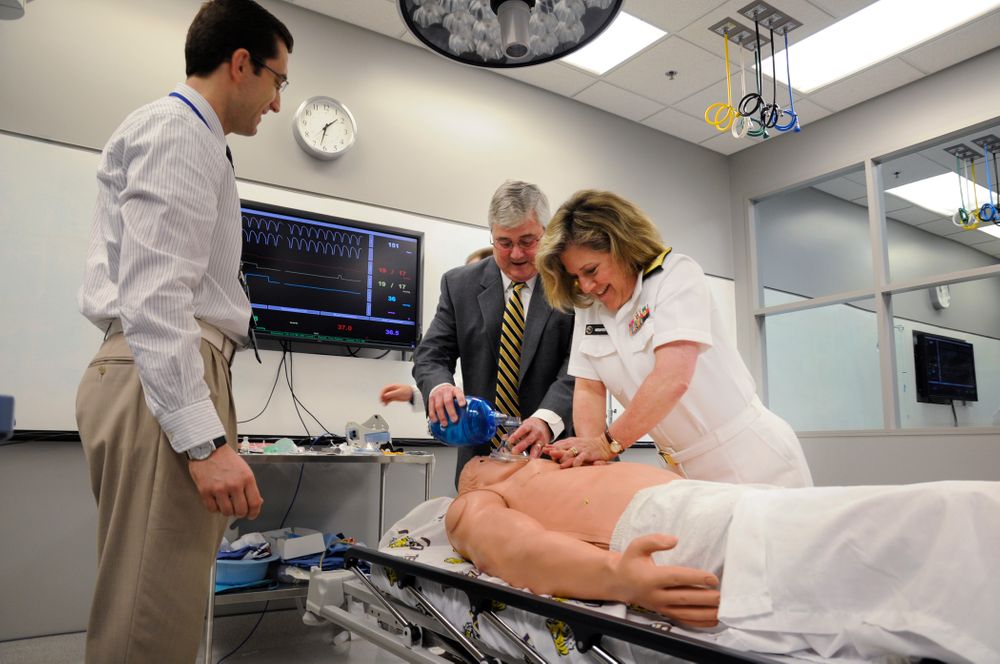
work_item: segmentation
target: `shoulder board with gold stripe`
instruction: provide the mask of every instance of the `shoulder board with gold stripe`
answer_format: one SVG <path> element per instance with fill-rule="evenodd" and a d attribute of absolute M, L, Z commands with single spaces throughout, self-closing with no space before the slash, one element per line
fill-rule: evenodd
<path fill-rule="evenodd" d="M 663 264 L 668 254 L 669 254 L 673 248 L 669 247 L 660 254 L 644 269 L 643 274 L 644 278 L 648 277 L 662 270 L 663 268 Z"/>

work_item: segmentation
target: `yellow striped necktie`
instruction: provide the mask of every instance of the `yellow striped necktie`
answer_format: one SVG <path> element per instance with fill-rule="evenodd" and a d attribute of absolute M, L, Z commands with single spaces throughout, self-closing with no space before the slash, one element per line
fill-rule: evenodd
<path fill-rule="evenodd" d="M 514 282 L 512 292 L 507 302 L 502 321 L 500 338 L 496 396 L 497 410 L 508 415 L 520 418 L 518 391 L 521 350 L 525 321 L 524 309 L 519 293 L 525 286 L 525 282 Z M 501 426 L 491 442 L 496 448 L 502 445 L 502 436 L 508 432 Z"/>

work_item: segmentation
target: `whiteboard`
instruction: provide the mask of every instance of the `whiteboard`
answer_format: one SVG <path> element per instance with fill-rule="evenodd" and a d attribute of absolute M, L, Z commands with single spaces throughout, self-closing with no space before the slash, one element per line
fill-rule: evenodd
<path fill-rule="evenodd" d="M 77 312 L 76 296 L 82 277 L 93 207 L 97 192 L 96 175 L 99 153 L 0 133 L 0 225 L 4 240 L 0 245 L 0 309 L 3 313 L 0 328 L 0 394 L 14 394 L 17 429 L 75 430 L 74 394 L 83 371 L 100 344 L 102 334 Z M 296 395 L 331 432 L 342 434 L 347 421 L 363 421 L 376 412 L 385 416 L 395 437 L 427 437 L 424 416 L 404 404 L 379 405 L 377 397 L 380 387 L 389 382 L 410 382 L 410 365 L 393 352 L 383 360 L 301 354 L 294 354 L 294 383 Z M 422 317 L 425 328 L 435 313 L 442 273 L 463 262 L 468 254 L 490 242 L 487 228 L 241 181 L 237 183 L 242 198 L 424 232 Z M 256 363 L 252 353 L 239 353 L 233 366 L 234 394 L 239 420 L 257 414 L 267 400 L 281 356 L 278 351 L 261 351 L 263 366 Z M 240 433 L 304 435 L 282 374 L 268 408 L 258 419 L 241 426 Z M 322 430 L 302 412 L 311 434 Z"/>

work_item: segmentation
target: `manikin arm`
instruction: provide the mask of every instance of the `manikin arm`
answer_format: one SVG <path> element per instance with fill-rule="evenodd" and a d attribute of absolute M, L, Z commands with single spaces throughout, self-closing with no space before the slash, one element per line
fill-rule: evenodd
<path fill-rule="evenodd" d="M 651 535 L 636 539 L 623 554 L 602 549 L 559 532 L 548 530 L 532 517 L 508 507 L 498 495 L 487 491 L 472 491 L 457 498 L 448 510 L 446 524 L 449 540 L 457 551 L 471 560 L 483 572 L 503 579 L 514 587 L 526 588 L 537 594 L 624 602 L 642 606 L 683 624 L 695 627 L 716 626 L 719 601 L 718 580 L 713 574 L 696 569 L 655 565 L 651 557 L 655 551 L 669 549 L 676 545 L 676 538 L 668 535 Z"/>

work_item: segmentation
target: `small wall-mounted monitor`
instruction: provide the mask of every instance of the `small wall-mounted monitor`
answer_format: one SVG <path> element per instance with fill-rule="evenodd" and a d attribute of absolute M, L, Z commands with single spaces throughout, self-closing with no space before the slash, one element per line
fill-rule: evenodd
<path fill-rule="evenodd" d="M 913 335 L 917 397 L 917 402 L 945 404 L 955 401 L 977 401 L 978 397 L 973 347 L 971 343 L 958 339 L 922 332 L 914 331 Z"/>
<path fill-rule="evenodd" d="M 258 338 L 263 348 L 276 347 L 280 341 L 308 342 L 296 350 L 325 353 L 324 346 L 337 345 L 413 350 L 419 340 L 421 324 L 422 233 L 243 200 L 241 204 L 243 237 L 243 266 Z"/>

